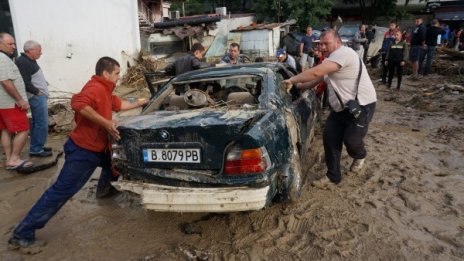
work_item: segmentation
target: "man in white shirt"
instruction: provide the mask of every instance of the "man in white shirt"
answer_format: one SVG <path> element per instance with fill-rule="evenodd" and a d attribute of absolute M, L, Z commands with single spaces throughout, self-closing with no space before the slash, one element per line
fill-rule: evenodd
<path fill-rule="evenodd" d="M 6 158 L 5 168 L 8 170 L 19 170 L 32 167 L 33 163 L 20 157 L 21 152 L 27 141 L 29 130 L 29 122 L 26 114 L 30 106 L 27 99 L 25 85 L 18 68 L 11 59 L 16 47 L 14 38 L 9 33 L 0 33 L 0 120 L 1 142 Z"/>
<path fill-rule="evenodd" d="M 312 88 L 322 81 L 326 81 L 330 90 L 329 101 L 332 111 L 327 119 L 323 134 L 326 163 L 328 169 L 325 177 L 312 183 L 316 186 L 324 187 L 332 183 L 339 184 L 341 180 L 340 162 L 342 149 L 344 143 L 348 153 L 354 160 L 350 168 L 351 172 L 359 172 L 364 168 L 365 160 L 367 153 L 364 144 L 364 138 L 367 133 L 369 124 L 372 119 L 375 109 L 377 99 L 375 90 L 366 68 L 355 51 L 348 47 L 342 45 L 340 37 L 336 31 L 328 30 L 322 34 L 320 42 L 321 51 L 326 58 L 321 64 L 282 82 L 288 90 L 294 86 L 299 89 Z M 350 99 L 358 101 L 360 113 L 356 118 L 344 107 Z"/>
<path fill-rule="evenodd" d="M 276 58 L 277 58 L 279 62 L 287 64 L 296 71 L 301 72 L 301 70 L 298 70 L 297 64 L 294 58 L 290 55 L 283 49 L 279 49 L 276 53 Z"/>

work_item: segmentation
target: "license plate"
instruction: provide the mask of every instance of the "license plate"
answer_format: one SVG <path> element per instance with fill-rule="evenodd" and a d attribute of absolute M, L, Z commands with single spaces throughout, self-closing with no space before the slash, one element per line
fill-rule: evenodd
<path fill-rule="evenodd" d="M 200 149 L 179 149 L 172 148 L 168 149 L 143 149 L 143 157 L 145 162 L 152 162 L 173 163 L 201 163 L 200 154 Z"/>

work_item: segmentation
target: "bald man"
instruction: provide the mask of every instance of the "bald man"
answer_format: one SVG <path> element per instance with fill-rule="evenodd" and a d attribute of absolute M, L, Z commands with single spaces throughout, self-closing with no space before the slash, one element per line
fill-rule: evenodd
<path fill-rule="evenodd" d="M 325 177 L 312 183 L 317 187 L 325 187 L 333 183 L 337 184 L 342 181 L 340 163 L 342 148 L 345 144 L 348 154 L 354 159 L 349 170 L 358 174 L 364 167 L 367 153 L 364 144 L 364 138 L 367 133 L 369 124 L 374 114 L 376 103 L 376 92 L 365 66 L 355 51 L 348 47 L 342 45 L 340 37 L 335 30 L 327 30 L 320 37 L 320 49 L 325 58 L 322 63 L 287 80 L 283 81 L 285 88 L 289 89 L 293 87 L 300 89 L 312 88 L 324 80 L 329 86 L 329 103 L 332 110 L 326 122 L 323 135 L 327 172 Z M 360 106 L 360 114 L 354 117 L 345 106 L 349 100 L 357 100 Z"/>
<path fill-rule="evenodd" d="M 25 85 L 18 68 L 12 60 L 16 46 L 14 38 L 9 33 L 0 33 L 0 81 L 1 85 L 0 92 L 0 119 L 1 141 L 2 147 L 6 157 L 5 168 L 9 170 L 19 170 L 23 168 L 28 168 L 32 166 L 32 162 L 20 158 L 20 154 L 27 141 L 29 128 L 29 124 L 26 113 L 30 106 L 27 99 Z"/>

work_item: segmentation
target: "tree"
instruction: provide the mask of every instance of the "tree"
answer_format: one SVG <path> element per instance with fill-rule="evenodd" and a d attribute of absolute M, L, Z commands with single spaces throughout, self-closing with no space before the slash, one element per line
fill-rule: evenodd
<path fill-rule="evenodd" d="M 254 9 L 258 17 L 258 20 L 270 22 L 282 22 L 291 19 L 296 19 L 300 28 L 306 28 L 307 25 L 317 26 L 325 23 L 326 18 L 330 15 L 331 9 L 335 1 L 333 0 L 274 0 L 270 1 L 266 0 L 256 0 Z"/>
<path fill-rule="evenodd" d="M 394 16 L 396 9 L 396 0 L 359 0 L 359 3 L 362 20 L 362 23 L 367 24 L 374 24 L 377 17 L 384 16 Z"/>

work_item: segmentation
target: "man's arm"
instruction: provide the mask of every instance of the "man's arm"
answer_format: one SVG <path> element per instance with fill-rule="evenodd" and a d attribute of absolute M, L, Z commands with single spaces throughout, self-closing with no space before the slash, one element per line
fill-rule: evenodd
<path fill-rule="evenodd" d="M 297 88 L 302 90 L 306 89 L 310 89 L 315 87 L 324 80 L 323 77 L 321 77 L 310 82 L 298 83 L 296 85 Z"/>
<path fill-rule="evenodd" d="M 358 43 L 363 43 L 367 41 L 367 39 L 365 38 L 361 38 L 361 34 L 358 32 L 357 32 L 354 37 L 354 41 Z"/>
<path fill-rule="evenodd" d="M 292 77 L 289 79 L 285 80 L 282 82 L 285 86 L 286 89 L 290 89 L 295 84 L 296 84 L 298 88 L 298 83 L 305 83 L 320 79 L 324 77 L 324 75 L 334 72 L 338 71 L 341 67 L 340 65 L 334 62 L 330 61 L 324 61 L 324 62 L 301 73 Z"/>
<path fill-rule="evenodd" d="M 122 100 L 121 106 L 121 110 L 127 110 L 139 107 L 147 104 L 148 102 L 148 100 L 144 98 L 139 98 L 141 99 L 138 99 L 133 102 L 126 100 Z"/>
<path fill-rule="evenodd" d="M 104 128 L 115 140 L 119 140 L 120 138 L 120 134 L 116 127 L 116 122 L 112 120 L 109 120 L 105 118 L 96 112 L 93 108 L 89 106 L 85 106 L 83 109 L 79 110 L 79 113 L 83 115 L 85 118 L 91 121 Z"/>
<path fill-rule="evenodd" d="M 171 75 L 171 76 L 176 74 L 176 69 L 175 71 L 176 65 L 175 67 L 176 63 L 174 63 L 176 62 L 172 63 L 166 66 L 165 68 L 165 72 L 167 75 Z"/>
<path fill-rule="evenodd" d="M 24 100 L 17 90 L 12 80 L 5 80 L 5 81 L 1 81 L 1 84 L 2 86 L 5 90 L 15 101 L 18 106 L 23 110 L 28 110 L 30 106 L 29 107 L 28 101 Z"/>

